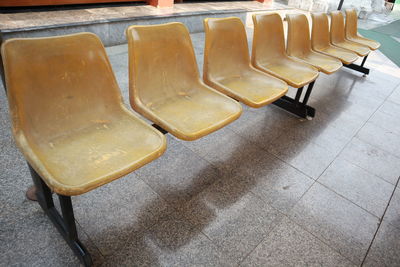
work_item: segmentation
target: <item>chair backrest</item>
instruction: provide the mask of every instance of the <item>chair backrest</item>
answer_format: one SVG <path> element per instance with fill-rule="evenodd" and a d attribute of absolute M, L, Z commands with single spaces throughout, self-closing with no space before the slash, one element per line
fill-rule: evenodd
<path fill-rule="evenodd" d="M 341 11 L 332 11 L 331 14 L 331 27 L 330 31 L 331 35 L 330 34 L 332 43 L 342 42 L 345 41 L 345 36 L 344 19 L 343 15 Z"/>
<path fill-rule="evenodd" d="M 287 50 L 287 54 L 293 56 L 302 56 L 307 54 L 311 51 L 311 47 L 309 27 L 308 21 L 307 17 L 303 14 L 287 14 L 286 16 L 288 23 L 288 29 Z"/>
<path fill-rule="evenodd" d="M 346 18 L 345 31 L 345 35 L 348 37 L 353 37 L 357 36 L 357 22 L 358 18 L 357 13 L 355 9 L 348 9 L 344 12 L 346 12 Z"/>
<path fill-rule="evenodd" d="M 260 64 L 264 64 L 268 62 L 272 62 L 286 56 L 283 23 L 280 15 L 276 13 L 270 14 L 255 14 L 252 16 L 254 25 L 254 30 L 252 50 L 252 63 L 255 65 Z"/>
<path fill-rule="evenodd" d="M 130 102 L 132 107 L 143 105 L 149 106 L 164 102 L 179 95 L 180 96 L 185 95 L 195 87 L 190 85 L 200 82 L 199 74 L 193 47 L 189 33 L 186 27 L 181 23 L 168 23 L 166 24 L 143 26 L 130 26 L 126 32 L 128 40 L 129 52 L 129 70 Z"/>
<path fill-rule="evenodd" d="M 234 75 L 239 75 L 244 68 L 249 68 L 250 64 L 250 59 L 245 28 L 241 20 L 235 17 L 231 17 L 227 18 L 208 18 L 204 20 L 205 34 L 205 45 L 203 70 L 205 79 L 210 78 L 216 79 Z"/>
<path fill-rule="evenodd" d="M 312 47 L 315 49 L 323 48 L 328 46 L 330 45 L 329 26 L 328 16 L 324 13 L 313 13 L 312 16 L 312 39 L 311 37 L 312 43 Z"/>
<path fill-rule="evenodd" d="M 16 39 L 7 40 L 2 46 L 2 54 L 4 65 L 10 110 L 12 118 L 14 134 L 17 142 L 27 142 L 18 138 L 25 138 L 34 142 L 29 145 L 63 136 L 69 132 L 85 128 L 89 125 L 97 123 L 101 120 L 107 120 L 116 110 L 120 111 L 123 104 L 119 88 L 104 48 L 100 40 L 96 35 L 89 33 L 80 33 L 65 36 L 42 38 Z"/>

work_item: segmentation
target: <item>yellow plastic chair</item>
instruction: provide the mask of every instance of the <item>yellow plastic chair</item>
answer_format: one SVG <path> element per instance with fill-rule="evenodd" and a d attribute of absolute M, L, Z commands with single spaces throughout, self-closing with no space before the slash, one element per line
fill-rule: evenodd
<path fill-rule="evenodd" d="M 380 47 L 380 43 L 374 40 L 369 39 L 361 36 L 360 35 L 357 30 L 358 17 L 355 9 L 347 9 L 346 12 L 345 37 L 348 40 L 364 45 L 368 47 L 372 50 L 376 50 Z"/>
<path fill-rule="evenodd" d="M 285 49 L 285 44 L 283 28 L 283 24 L 280 16 L 274 12 L 269 14 L 257 14 L 253 15 L 254 29 L 252 55 L 252 64 L 258 69 L 282 79 L 292 86 L 298 89 L 294 99 L 288 96 L 284 96 L 273 103 L 274 104 L 302 118 L 311 118 L 315 116 L 315 109 L 307 105 L 308 100 L 312 90 L 315 80 L 319 74 L 318 70 L 314 67 L 300 60 L 287 56 Z M 308 84 L 307 90 L 302 101 L 300 101 L 304 86 Z"/>
<path fill-rule="evenodd" d="M 344 20 L 342 12 L 338 11 L 332 11 L 331 14 L 331 43 L 336 46 L 353 51 L 354 52 L 360 56 L 365 56 L 369 54 L 370 50 L 368 47 L 352 41 L 347 40 L 345 37 L 345 31 Z"/>
<path fill-rule="evenodd" d="M 110 182 L 130 172 L 159 157 L 166 149 L 166 138 L 158 131 L 134 115 L 124 106 L 117 83 L 103 45 L 96 35 L 89 33 L 81 33 L 70 35 L 46 38 L 16 39 L 7 40 L 2 46 L 1 52 L 4 66 L 13 133 L 16 144 L 28 162 L 37 191 L 37 200 L 85 266 L 91 264 L 90 256 L 78 240 L 70 196 L 79 195 Z M 59 194 L 62 213 L 62 218 L 54 207 L 51 191 Z"/>
<path fill-rule="evenodd" d="M 328 17 L 325 13 L 312 13 L 312 20 L 313 23 L 312 28 L 312 46 L 313 50 L 326 55 L 332 56 L 342 61 L 343 64 L 348 64 L 352 63 L 358 59 L 357 54 L 346 49 L 340 48 L 332 45 L 330 42 L 329 24 Z"/>
<path fill-rule="evenodd" d="M 269 104 L 280 98 L 287 93 L 288 87 L 286 83 L 279 79 L 258 70 L 251 66 L 245 27 L 239 18 L 231 17 L 230 18 L 208 19 L 204 19 L 205 35 L 204 68 L 203 78 L 205 83 L 227 95 L 249 106 L 256 108 Z"/>
<path fill-rule="evenodd" d="M 288 28 L 287 51 L 288 55 L 294 57 L 312 65 L 316 67 L 318 70 L 328 74 L 334 73 L 342 67 L 341 61 L 335 58 L 325 55 L 316 52 L 311 49 L 311 43 L 310 39 L 309 26 L 307 18 L 304 14 L 287 14 L 286 16 L 288 23 Z"/>
<path fill-rule="evenodd" d="M 160 25 L 142 26 L 130 26 L 127 30 L 127 34 L 129 49 L 129 67 L 130 99 L 131 107 L 164 129 L 179 138 L 185 140 L 194 140 L 217 130 L 238 118 L 242 111 L 241 105 L 234 100 L 214 90 L 203 83 L 200 79 L 192 43 L 187 28 L 181 23 L 169 23 Z"/>
<path fill-rule="evenodd" d="M 287 56 L 285 49 L 285 43 L 282 19 L 279 14 L 275 13 L 270 14 L 255 14 L 252 16 L 254 25 L 254 30 L 252 50 L 252 57 L 251 59 L 253 66 L 262 71 L 277 77 L 283 80 L 293 87 L 298 88 L 302 87 L 312 82 L 317 78 L 319 74 L 317 69 L 310 65 L 302 62 L 291 57 Z"/>

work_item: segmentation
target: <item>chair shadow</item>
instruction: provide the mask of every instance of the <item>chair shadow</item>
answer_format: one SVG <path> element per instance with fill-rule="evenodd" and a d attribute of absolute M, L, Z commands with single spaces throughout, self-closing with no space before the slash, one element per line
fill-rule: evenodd
<path fill-rule="evenodd" d="M 114 254 L 109 256 L 113 263 L 129 259 L 129 262 L 144 263 L 152 265 L 160 264 L 159 251 L 169 254 L 179 253 L 179 250 L 189 244 L 201 234 L 206 227 L 218 218 L 214 209 L 209 207 L 210 203 L 218 209 L 228 208 L 236 203 L 253 189 L 263 177 L 262 175 L 248 175 L 244 172 L 236 172 L 240 167 L 252 164 L 253 158 L 244 154 L 250 143 L 257 146 L 258 142 L 264 138 L 261 134 L 257 139 L 248 140 L 237 146 L 230 156 L 224 160 L 209 165 L 191 178 L 193 182 L 184 189 L 169 191 L 164 195 L 164 199 L 174 199 L 171 212 L 161 211 L 150 216 L 139 215 L 140 220 L 134 223 L 131 228 L 134 229 L 123 248 L 119 248 Z M 159 199 L 152 201 L 142 208 L 143 213 L 150 211 L 159 211 L 159 207 L 164 204 L 164 200 Z M 114 229 L 108 229 L 106 236 L 118 236 L 119 232 L 128 230 Z M 354 80 L 349 87 L 347 95 L 351 93 L 358 80 Z M 315 136 L 321 133 L 325 127 L 321 127 L 314 131 Z M 190 205 L 195 207 L 194 210 L 182 208 L 191 201 Z M 223 166 L 236 166 L 231 171 L 225 170 Z M 337 112 L 341 112 L 345 106 L 335 106 Z M 301 146 L 305 146 L 308 142 L 303 142 L 295 149 L 302 150 Z M 269 132 L 271 126 L 267 124 L 265 128 L 265 133 Z M 202 198 L 196 197 L 207 189 L 207 191 Z M 334 120 L 336 116 L 332 113 L 328 120 Z M 264 175 L 268 175 L 271 171 L 263 169 Z M 117 240 L 108 240 L 109 243 L 118 243 Z M 192 196 L 188 199 L 182 197 L 182 195 Z M 209 188 L 215 187 L 218 182 L 218 188 L 214 190 Z M 341 80 L 337 79 L 335 89 Z M 241 184 L 231 185 L 236 182 Z"/>

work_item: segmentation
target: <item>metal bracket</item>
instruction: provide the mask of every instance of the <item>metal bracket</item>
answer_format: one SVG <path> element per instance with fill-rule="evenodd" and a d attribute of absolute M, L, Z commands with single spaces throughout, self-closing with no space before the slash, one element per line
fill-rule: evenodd
<path fill-rule="evenodd" d="M 37 172 L 33 169 L 28 162 L 29 169 L 31 173 L 32 179 L 35 185 L 36 189 L 36 193 L 37 199 L 40 205 L 46 214 L 50 219 L 64 239 L 84 266 L 92 266 L 92 260 L 90 254 L 78 238 L 72 204 L 70 196 L 58 195 L 60 203 L 61 208 L 62 216 L 58 212 L 54 205 L 52 194 L 50 189 L 44 182 Z"/>
<path fill-rule="evenodd" d="M 362 73 L 365 75 L 368 75 L 370 71 L 370 69 L 364 67 L 365 62 L 368 56 L 368 55 L 364 57 L 362 62 L 361 65 L 357 65 L 352 63 L 350 64 L 345 65 L 345 63 L 343 66 Z"/>
<path fill-rule="evenodd" d="M 284 96 L 281 98 L 272 103 L 273 104 L 278 106 L 283 109 L 287 110 L 287 111 L 296 115 L 302 118 L 313 118 L 315 115 L 315 110 L 314 108 L 307 105 L 310 95 L 314 85 L 315 81 L 314 81 L 309 84 L 305 95 L 302 102 L 300 102 L 300 98 L 304 87 L 298 88 L 295 98 L 295 99 L 291 98 L 287 96 Z"/>
<path fill-rule="evenodd" d="M 168 134 L 168 131 L 164 129 L 160 126 L 154 123 L 151 125 L 158 130 L 163 134 L 165 135 Z"/>

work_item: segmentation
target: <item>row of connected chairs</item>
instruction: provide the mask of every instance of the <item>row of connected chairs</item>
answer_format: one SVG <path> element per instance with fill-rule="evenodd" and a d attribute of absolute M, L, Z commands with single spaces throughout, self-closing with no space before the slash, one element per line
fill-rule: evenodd
<path fill-rule="evenodd" d="M 127 29 L 129 52 L 129 95 L 131 107 L 153 123 L 154 128 L 132 113 L 124 106 L 118 85 L 102 43 L 95 34 L 83 33 L 57 37 L 7 40 L 2 46 L 1 52 L 4 65 L 6 85 L 15 141 L 27 160 L 37 192 L 38 202 L 82 262 L 88 266 L 92 263 L 91 257 L 78 238 L 71 200 L 71 196 L 83 194 L 137 169 L 162 155 L 166 149 L 166 140 L 164 134 L 168 132 L 183 140 L 195 140 L 221 128 L 238 118 L 243 110 L 237 100 L 254 108 L 281 101 L 278 105 L 296 113 L 299 109 L 299 99 L 304 85 L 313 83 L 320 71 L 331 73 L 357 58 L 348 50 L 338 48 L 326 38 L 327 32 L 326 15 L 313 15 L 314 24 L 311 50 L 307 20 L 304 15 L 288 15 L 289 29 L 287 53 L 285 47 L 282 20 L 278 14 L 253 15 L 255 28 L 252 57 L 250 58 L 244 25 L 239 18 L 205 19 L 206 36 L 204 62 L 204 82 L 200 79 L 193 48 L 188 30 L 183 24 L 177 23 L 149 26 L 132 26 Z M 288 85 L 299 88 L 295 100 L 286 96 Z M 57 193 L 60 201 L 61 216 L 54 206 L 52 192 Z M 305 107 L 311 90 L 308 90 L 300 106 Z M 306 113 L 297 115 L 311 115 L 306 107 Z M 330 34 L 334 35 L 334 25 Z"/>

